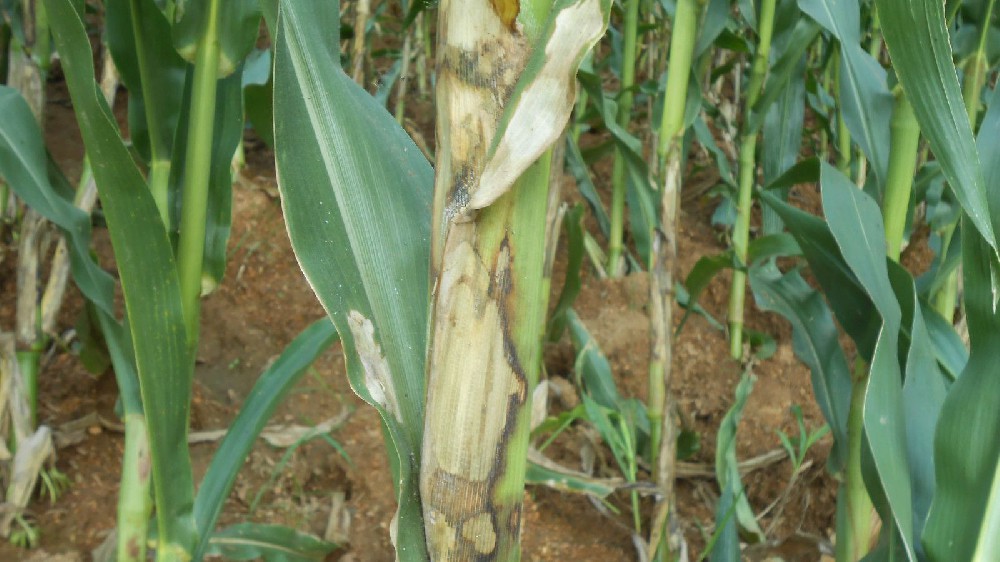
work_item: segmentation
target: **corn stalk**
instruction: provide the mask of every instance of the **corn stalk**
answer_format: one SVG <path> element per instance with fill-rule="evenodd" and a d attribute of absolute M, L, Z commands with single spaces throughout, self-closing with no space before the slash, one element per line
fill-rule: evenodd
<path fill-rule="evenodd" d="M 753 190 L 756 183 L 757 169 L 756 162 L 757 130 L 745 130 L 740 141 L 739 160 L 739 186 L 737 206 L 738 213 L 733 232 L 733 248 L 736 258 L 740 264 L 746 264 L 749 239 L 750 217 Z M 775 14 L 775 0 L 762 0 L 761 5 L 759 27 L 759 37 L 751 68 L 749 85 L 746 93 L 745 106 L 748 113 L 760 97 L 767 72 Z M 730 345 L 730 355 L 735 359 L 740 359 L 743 354 L 743 323 L 747 276 L 744 269 L 736 269 L 733 273 L 729 305 Z"/>
<path fill-rule="evenodd" d="M 627 130 L 630 121 L 634 99 L 633 91 L 637 53 L 638 20 L 640 0 L 628 0 L 625 10 L 625 18 L 623 30 L 623 44 L 622 65 L 620 71 L 620 91 L 616 120 L 619 126 Z M 610 226 L 607 269 L 609 275 L 617 277 L 624 272 L 622 257 L 627 173 L 623 148 L 619 147 L 615 153 L 612 172 L 612 203 L 610 213 L 611 222 Z"/>
<path fill-rule="evenodd" d="M 662 532 L 674 503 L 673 489 L 676 431 L 670 411 L 670 381 L 672 357 L 673 291 L 677 252 L 677 222 L 682 182 L 682 145 L 684 133 L 684 118 L 688 85 L 697 35 L 697 22 L 706 3 L 695 0 L 680 0 L 677 5 L 671 33 L 669 71 L 664 101 L 657 154 L 664 166 L 664 182 L 661 194 L 660 215 L 660 228 L 654 235 L 649 267 L 650 275 L 649 293 L 651 346 L 650 351 L 648 412 L 651 431 L 651 462 L 656 480 L 663 493 L 651 528 L 650 551 L 655 553 L 661 545 Z"/>
<path fill-rule="evenodd" d="M 542 278 L 550 156 L 545 151 L 559 137 L 571 111 L 575 87 L 575 71 L 584 55 L 603 33 L 610 3 L 596 0 L 562 1 L 550 8 L 544 1 L 520 6 L 513 2 L 447 2 L 440 6 L 438 61 L 438 143 L 431 267 L 434 281 L 428 361 L 428 394 L 420 484 L 428 548 L 433 560 L 516 559 L 518 552 L 529 421 L 528 397 L 538 377 L 545 306 Z"/>

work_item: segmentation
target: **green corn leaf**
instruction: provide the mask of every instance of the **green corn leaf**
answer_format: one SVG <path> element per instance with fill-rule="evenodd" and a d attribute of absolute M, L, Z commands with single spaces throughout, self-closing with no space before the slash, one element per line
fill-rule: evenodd
<path fill-rule="evenodd" d="M 321 562 L 336 549 L 337 545 L 287 527 L 253 523 L 241 523 L 223 529 L 213 534 L 207 554 L 223 557 L 226 560 L 242 561 L 259 560 L 266 562 Z"/>
<path fill-rule="evenodd" d="M 565 282 L 549 321 L 548 332 L 548 341 L 557 341 L 562 335 L 566 328 L 566 315 L 578 296 L 582 286 L 580 275 L 584 254 L 584 229 L 582 222 L 584 207 L 578 203 L 574 208 L 565 215 L 563 223 L 566 228 L 567 254 L 568 253 Z"/>
<path fill-rule="evenodd" d="M 114 281 L 90 255 L 91 227 L 90 216 L 75 206 L 66 190 L 57 188 L 59 182 L 66 181 L 58 170 L 50 170 L 48 176 L 59 174 L 56 186 L 49 182 L 46 172 L 47 162 L 41 132 L 29 107 L 17 91 L 0 85 L 0 113 L 6 117 L 0 128 L 0 173 L 23 201 L 61 228 L 67 239 L 73 279 L 86 298 L 89 316 L 99 325 L 114 371 L 125 415 L 141 415 L 143 411 L 132 343 L 127 330 L 113 316 Z"/>
<path fill-rule="evenodd" d="M 723 31 L 730 19 L 730 8 L 731 4 L 730 0 L 709 0 L 703 17 L 701 22 L 697 40 L 694 51 L 695 58 L 701 57 L 713 45 L 715 41 Z"/>
<path fill-rule="evenodd" d="M 871 299 L 860 285 L 854 273 L 847 267 L 837 244 L 826 223 L 821 219 L 789 205 L 767 191 L 759 192 L 760 199 L 769 206 L 774 208 L 798 243 L 840 324 L 856 343 L 860 354 L 867 360 L 871 357 L 877 335 L 878 325 L 873 316 Z"/>
<path fill-rule="evenodd" d="M 828 460 L 828 467 L 833 474 L 841 471 L 847 459 L 847 423 L 851 385 L 851 376 L 848 364 L 838 340 L 838 333 L 831 314 L 822 296 L 805 282 L 797 271 L 782 274 L 774 268 L 766 265 L 750 269 L 749 280 L 758 308 L 779 313 L 792 324 L 793 349 L 796 355 L 810 368 L 815 398 L 834 436 L 834 445 Z"/>
<path fill-rule="evenodd" d="M 845 120 L 853 139 L 858 143 L 871 164 L 879 186 L 884 185 L 887 174 L 889 141 L 889 121 L 892 112 L 893 98 L 888 89 L 885 69 L 861 47 L 860 10 L 858 0 L 799 0 L 799 7 L 836 38 L 840 44 L 841 69 L 840 80 L 840 101 Z"/>
<path fill-rule="evenodd" d="M 889 262 L 890 278 L 903 312 L 903 325 L 911 328 L 903 333 L 906 349 L 904 380 L 902 391 L 906 436 L 906 450 L 910 475 L 913 516 L 913 537 L 920 537 L 935 490 L 935 477 L 933 453 L 933 437 L 938 418 L 947 393 L 947 379 L 940 369 L 917 296 L 913 279 L 903 267 L 894 262 Z M 913 544 L 916 556 L 923 558 L 923 548 L 919 540 Z"/>
<path fill-rule="evenodd" d="M 820 159 L 813 157 L 798 161 L 779 176 L 765 183 L 763 190 L 768 191 L 789 188 L 795 185 L 805 183 L 815 183 L 819 181 L 820 173 Z"/>
<path fill-rule="evenodd" d="M 768 141 L 763 143 L 761 158 L 764 183 L 768 184 L 796 164 L 803 138 L 805 106 L 805 74 L 806 58 L 804 54 L 805 45 L 809 45 L 818 34 L 818 26 L 807 18 L 801 18 L 793 33 L 787 34 L 793 36 L 780 54 L 778 61 L 771 70 L 763 93 L 751 115 L 757 115 L 763 110 L 763 137 Z M 766 206 L 763 210 L 763 228 L 765 235 L 780 232 L 783 228 L 780 218 L 772 209 Z M 780 84 L 779 95 L 761 107 L 759 102 L 764 100 L 776 83 Z M 812 37 L 802 38 L 796 35 L 801 26 L 811 27 Z M 787 199 L 787 189 L 779 192 L 783 199 Z"/>
<path fill-rule="evenodd" d="M 753 240 L 748 245 L 747 257 L 748 261 L 747 268 L 755 267 L 765 260 L 769 260 L 779 257 L 789 257 L 802 255 L 802 251 L 794 237 L 788 233 L 779 233 L 775 234 L 769 234 Z"/>
<path fill-rule="evenodd" d="M 104 337 L 110 359 L 114 369 L 115 378 L 119 388 L 119 394 L 124 415 L 143 413 L 143 408 L 132 339 L 128 325 L 117 322 L 112 317 L 97 311 L 97 319 Z"/>
<path fill-rule="evenodd" d="M 416 560 L 426 552 L 417 486 L 422 438 L 431 202 L 433 178 L 430 166 L 390 114 L 349 78 L 339 66 L 338 38 L 339 18 L 335 3 L 282 1 L 275 55 L 275 130 L 277 170 L 284 211 L 292 244 L 303 270 L 342 338 L 351 386 L 358 395 L 378 409 L 385 424 L 396 480 L 399 509 L 397 550 Z"/>
<path fill-rule="evenodd" d="M 674 288 L 675 298 L 678 305 L 703 317 L 708 323 L 712 327 L 720 331 L 725 331 L 726 327 L 715 318 L 697 302 L 691 302 L 690 297 L 684 285 L 679 282 L 674 282 Z M 679 326 L 675 331 L 675 336 L 680 333 L 682 326 Z"/>
<path fill-rule="evenodd" d="M 759 542 L 765 539 L 764 533 L 758 524 L 745 494 L 739 471 L 739 467 L 736 455 L 736 434 L 740 418 L 755 381 L 755 377 L 748 370 L 742 376 L 736 390 L 735 401 L 724 417 L 719 427 L 717 439 L 715 462 L 716 477 L 721 489 L 731 492 L 732 508 L 720 501 L 717 515 L 732 509 L 734 513 L 733 519 L 749 536 L 750 542 Z"/>
<path fill-rule="evenodd" d="M 219 42 L 219 58 L 218 77 L 222 78 L 228 76 L 234 72 L 254 46 L 258 34 L 261 17 L 260 0 L 226 0 L 219 9 L 219 21 L 217 38 Z M 192 2 L 186 2 L 184 11 L 173 28 L 173 44 L 178 53 L 189 62 L 194 63 L 195 58 L 207 19 L 211 2 L 220 0 L 203 0 Z"/>
<path fill-rule="evenodd" d="M 736 0 L 736 4 L 740 15 L 752 31 L 756 32 L 758 27 L 756 4 L 751 0 Z"/>
<path fill-rule="evenodd" d="M 607 213 L 601 201 L 596 188 L 590 176 L 590 171 L 582 155 L 578 145 L 571 135 L 567 135 L 566 142 L 566 164 L 576 181 L 580 193 L 588 203 L 598 223 L 599 229 L 606 238 L 609 234 L 610 221 Z"/>
<path fill-rule="evenodd" d="M 980 126 L 976 141 L 977 148 L 980 155 L 983 175 L 987 186 L 990 186 L 989 194 L 990 200 L 990 209 L 995 210 L 1000 208 L 1000 197 L 997 193 L 996 186 L 1000 185 L 1000 87 L 996 87 L 988 95 L 988 107 Z"/>
<path fill-rule="evenodd" d="M 132 332 L 141 390 L 149 428 L 155 500 L 159 516 L 161 549 L 189 553 L 195 539 L 192 514 L 193 486 L 187 439 L 193 360 L 185 332 L 178 280 L 172 249 L 152 197 L 119 134 L 117 124 L 97 88 L 88 37 L 80 15 L 70 0 L 44 0 L 87 151 L 94 163 L 94 172 L 119 268 L 128 319 Z"/>
<path fill-rule="evenodd" d="M 171 27 L 164 15 L 151 0 L 108 0 L 106 7 L 105 27 L 108 46 L 129 96 L 128 112 L 130 137 L 138 152 L 149 163 L 152 159 L 170 162 L 180 115 L 186 77 L 186 64 L 171 46 Z"/>
<path fill-rule="evenodd" d="M 842 174 L 830 165 L 823 163 L 821 181 L 824 214 L 845 261 L 862 286 L 881 317 L 881 324 L 871 359 L 864 409 L 864 428 L 880 490 L 872 490 L 873 483 L 868 483 L 869 492 L 887 526 L 885 532 L 899 533 L 906 558 L 915 560 L 912 512 L 911 477 L 908 461 L 901 370 L 899 360 L 899 333 L 902 323 L 902 313 L 889 279 L 883 226 L 880 211 L 874 200 L 855 186 Z M 885 504 L 879 501 L 881 494 L 885 499 Z"/>
<path fill-rule="evenodd" d="M 605 498 L 624 486 L 625 481 L 621 479 L 610 480 L 593 477 L 579 472 L 568 470 L 551 462 L 543 464 L 530 458 L 526 471 L 525 482 L 530 485 L 545 486 L 566 493 L 586 494 L 600 498 Z"/>
<path fill-rule="evenodd" d="M 242 139 L 245 126 L 241 80 L 238 72 L 218 82 L 217 89 L 215 118 L 206 223 L 206 235 L 202 276 L 203 294 L 213 291 L 221 282 L 226 269 L 227 256 L 226 251 L 231 231 L 232 217 L 232 164 L 233 156 Z"/>
<path fill-rule="evenodd" d="M 927 139 L 947 179 L 972 223 L 995 252 L 999 247 L 995 233 L 1000 227 L 1000 193 L 997 189 L 988 190 L 984 178 L 954 65 L 942 2 L 935 0 L 913 0 L 905 2 L 877 0 L 876 4 L 895 71 L 912 105 L 923 134 Z"/>
<path fill-rule="evenodd" d="M 937 359 L 946 376 L 952 380 L 956 379 L 968 362 L 969 353 L 961 339 L 956 332 L 952 324 L 948 322 L 927 302 L 921 300 L 920 305 L 923 313 L 925 325 Z"/>
<path fill-rule="evenodd" d="M 751 110 L 749 130 L 753 131 L 762 126 L 761 119 L 766 120 L 771 107 L 781 98 L 803 98 L 800 102 L 804 109 L 804 92 L 798 93 L 799 88 L 805 88 L 805 69 L 801 61 L 808 48 L 819 35 L 820 27 L 809 18 L 801 18 L 795 25 L 785 49 L 777 52 L 777 58 L 771 67 L 763 91 Z M 795 139 L 801 141 L 801 134 Z M 795 83 L 801 81 L 801 87 Z M 765 143 L 765 150 L 770 143 Z M 787 101 L 778 104 L 786 105 Z M 767 140 L 772 137 L 766 135 Z"/>
<path fill-rule="evenodd" d="M 758 109 L 767 109 L 764 114 L 763 135 L 767 142 L 763 143 L 762 153 L 765 185 L 792 167 L 796 162 L 803 137 L 803 127 L 805 103 L 805 58 L 801 56 L 793 61 L 790 74 L 786 76 L 779 95 L 767 105 L 763 105 Z M 770 74 L 768 84 L 773 84 Z"/>
<path fill-rule="evenodd" d="M 735 254 L 731 250 L 716 255 L 704 256 L 697 261 L 685 279 L 684 286 L 688 295 L 685 304 L 686 310 L 677 329 L 679 331 L 683 327 L 691 313 L 697 311 L 695 306 L 700 296 L 719 272 L 727 268 L 747 268 L 737 262 Z M 785 233 L 764 236 L 749 242 L 747 255 L 750 264 L 756 264 L 763 260 L 779 257 L 796 256 L 801 254 L 801 250 L 793 236 Z"/>
<path fill-rule="evenodd" d="M 976 231 L 968 229 L 963 239 L 964 293 L 971 348 L 968 364 L 951 388 L 943 406 L 934 439 L 934 453 L 937 491 L 923 535 L 923 544 L 931 561 L 964 560 L 984 562 L 1000 559 L 1000 476 L 1000 408 L 995 407 L 1000 391 L 1000 381 L 995 368 L 1000 358 L 1000 317 L 995 312 L 992 286 L 999 265 L 992 249 Z"/>
<path fill-rule="evenodd" d="M 597 406 L 614 410 L 619 409 L 621 404 L 624 400 L 618 391 L 614 381 L 610 365 L 598 345 L 574 310 L 570 309 L 566 314 L 570 335 L 577 354 L 575 371 L 579 382 L 585 390 L 586 394 L 592 397 Z"/>
<path fill-rule="evenodd" d="M 716 142 L 704 119 L 700 114 L 692 125 L 696 140 L 712 154 L 716 167 L 719 172 L 720 180 L 727 186 L 735 189 L 736 183 L 732 171 L 727 153 L 720 148 Z"/>
<path fill-rule="evenodd" d="M 684 287 L 688 295 L 687 303 L 688 305 L 677 329 L 679 331 L 683 328 L 693 310 L 692 304 L 697 305 L 700 296 L 719 272 L 727 268 L 735 267 L 736 258 L 732 250 L 719 254 L 700 257 L 684 280 Z"/>
<path fill-rule="evenodd" d="M 219 80 L 217 84 L 209 176 L 202 275 L 202 294 L 211 293 L 221 282 L 226 266 L 226 250 L 231 230 L 232 216 L 232 158 L 241 140 L 244 129 L 243 99 L 240 72 Z M 187 155 L 187 150 L 176 150 L 173 154 L 170 183 L 170 195 L 175 208 L 175 215 L 179 217 Z M 189 90 L 185 95 L 177 133 L 179 140 L 188 138 L 190 122 L 191 94 Z"/>
<path fill-rule="evenodd" d="M 238 473 L 255 441 L 278 405 L 312 364 L 337 338 L 336 330 L 327 317 L 310 325 L 289 344 L 275 362 L 261 374 L 215 453 L 195 498 L 194 515 L 197 528 L 202 530 L 213 529 Z M 195 554 L 195 560 L 207 552 L 208 542 L 201 540 Z"/>
<path fill-rule="evenodd" d="M 656 190 L 652 184 L 639 139 L 634 136 L 617 124 L 617 105 L 605 95 L 601 85 L 601 79 L 598 75 L 581 70 L 578 74 L 578 80 L 601 117 L 606 128 L 611 134 L 616 146 L 623 153 L 627 174 L 627 197 L 632 236 L 642 263 L 649 263 L 650 240 L 649 236 L 658 224 L 658 207 L 654 200 Z"/>
<path fill-rule="evenodd" d="M 738 562 L 740 558 L 740 543 L 738 529 L 735 515 L 739 493 L 732 485 L 727 485 L 722 489 L 722 493 L 716 507 L 716 529 L 705 549 L 710 552 L 710 562 Z"/>
<path fill-rule="evenodd" d="M 923 543 L 931 560 L 962 559 L 984 561 L 1000 558 L 1000 546 L 996 529 L 1000 527 L 1000 441 L 982 437 L 1000 435 L 1000 414 L 995 406 L 996 398 L 1000 393 L 1000 377 L 996 377 L 997 351 L 1000 347 L 1000 326 L 996 312 L 996 279 L 1000 266 L 988 243 L 973 228 L 962 228 L 965 305 L 970 336 L 971 352 L 964 370 L 951 388 L 942 409 L 935 437 L 934 453 L 937 491 L 923 535 Z M 989 95 L 990 103 L 977 140 L 987 185 L 1000 186 L 1000 146 L 995 137 L 1000 125 L 1000 88 Z"/>
<path fill-rule="evenodd" d="M 74 280 L 83 294 L 106 314 L 113 314 L 113 279 L 90 257 L 91 224 L 90 216 L 75 206 L 72 201 L 58 192 L 49 180 L 47 170 L 47 160 L 42 133 L 27 103 L 17 90 L 0 85 L 0 115 L 4 116 L 0 129 L 0 175 L 21 199 L 30 207 L 60 227 L 67 237 Z"/>
<path fill-rule="evenodd" d="M 273 133 L 273 85 L 271 69 L 271 53 L 269 49 L 256 50 L 248 57 L 244 67 L 242 83 L 246 118 L 252 125 L 257 134 L 267 146 L 273 148 L 274 144 Z"/>

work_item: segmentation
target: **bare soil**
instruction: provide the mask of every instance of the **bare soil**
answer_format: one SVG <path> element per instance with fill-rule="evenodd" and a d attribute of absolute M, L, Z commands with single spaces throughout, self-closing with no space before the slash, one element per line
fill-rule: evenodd
<path fill-rule="evenodd" d="M 226 505 L 223 524 L 248 520 L 285 524 L 323 536 L 338 493 L 347 500 L 333 515 L 346 520 L 346 543 L 330 559 L 358 561 L 393 561 L 388 529 L 395 507 L 378 418 L 349 390 L 340 346 L 334 346 L 321 358 L 277 412 L 273 423 L 316 424 L 349 408 L 348 420 L 329 434 L 346 455 L 319 438 L 296 449 L 282 462 L 285 451 L 260 443 L 251 454 Z M 233 226 L 226 278 L 217 292 L 205 298 L 191 423 L 194 430 L 226 428 L 259 374 L 297 333 L 324 314 L 298 268 L 287 237 L 276 192 L 272 153 L 252 137 L 248 137 L 248 166 L 234 187 Z M 86 560 L 113 527 L 123 435 L 95 424 L 80 443 L 59 450 L 57 468 L 68 475 L 73 485 L 54 505 L 39 499 L 29 513 L 41 530 L 41 543 L 35 552 L 0 544 L 0 560 L 26 560 L 33 556 L 66 555 L 68 560 Z M 819 560 L 817 542 L 832 540 L 836 483 L 824 470 L 829 436 L 808 453 L 809 466 L 790 489 L 791 464 L 785 459 L 751 472 L 744 478 L 749 501 L 758 514 L 777 501 L 761 522 L 774 544 L 747 559 L 779 556 L 786 560 Z M 610 504 L 621 511 L 617 515 L 584 497 L 531 486 L 525 491 L 524 560 L 635 560 L 628 496 L 612 497 Z M 743 461 L 781 448 L 776 431 L 797 432 L 789 407 L 800 404 L 811 429 L 824 423 L 813 399 L 809 373 L 793 356 L 789 327 L 781 318 L 756 310 L 750 302 L 746 312 L 748 327 L 771 334 L 777 342 L 777 353 L 753 367 L 756 382 L 739 429 L 738 456 Z M 717 427 L 731 404 L 742 367 L 728 357 L 727 335 L 693 314 L 675 343 L 672 386 L 681 419 L 700 437 L 701 449 L 689 461 L 712 467 Z M 645 398 L 648 348 L 645 274 L 601 281 L 585 266 L 583 288 L 575 308 L 610 360 L 622 394 Z M 40 419 L 53 427 L 95 412 L 113 421 L 116 386 L 111 372 L 91 375 L 68 349 L 57 347 L 46 358 L 42 372 Z M 711 532 L 718 489 L 711 476 L 680 479 L 677 502 L 683 533 L 696 557 Z M 65 89 L 57 82 L 50 84 L 47 133 L 52 153 L 71 179 L 78 177 L 83 151 Z M 679 276 L 687 273 L 699 257 L 725 250 L 720 234 L 710 226 L 711 202 L 699 197 L 681 213 Z M 0 328 L 13 328 L 16 248 L 7 230 L 0 248 Z M 566 339 L 545 350 L 547 376 L 572 380 L 573 350 Z M 700 304 L 724 323 L 730 278 L 723 273 L 705 292 Z M 574 426 L 555 445 L 562 463 L 579 469 L 579 445 L 586 427 Z M 73 288 L 62 314 L 61 330 L 72 328 L 81 309 L 80 295 Z M 191 446 L 195 467 L 200 478 L 216 446 L 210 443 Z M 95 230 L 97 252 L 111 271 L 110 247 L 105 230 Z M 561 289 L 566 257 L 561 247 L 553 287 Z M 579 199 L 569 176 L 562 190 L 567 201 Z M 416 124 L 428 139 L 429 115 Z M 598 184 L 607 196 L 606 178 L 599 172 Z"/>

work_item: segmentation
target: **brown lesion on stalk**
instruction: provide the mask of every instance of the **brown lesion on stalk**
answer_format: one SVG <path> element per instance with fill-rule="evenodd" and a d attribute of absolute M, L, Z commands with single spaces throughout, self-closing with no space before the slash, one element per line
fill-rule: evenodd
<path fill-rule="evenodd" d="M 484 298 L 464 313 L 485 321 L 479 328 L 494 331 L 495 336 L 483 340 L 507 367 L 493 373 L 465 372 L 462 377 L 480 378 L 482 386 L 503 389 L 504 404 L 501 424 L 483 425 L 477 438 L 481 454 L 491 456 L 488 472 L 478 478 L 456 473 L 441 465 L 435 466 L 429 476 L 421 477 L 427 487 L 422 489 L 428 538 L 432 552 L 444 553 L 447 560 L 494 560 L 510 547 L 512 537 L 518 537 L 521 517 L 521 506 L 519 501 L 512 505 L 500 496 L 500 488 L 508 472 L 507 449 L 516 429 L 519 413 L 527 398 L 527 378 L 513 335 L 510 318 L 517 293 L 516 281 L 512 272 L 513 252 L 509 238 L 506 234 L 492 253 L 492 261 L 474 250 L 464 255 L 474 263 L 459 274 L 453 286 L 482 287 Z M 475 227 L 468 225 L 457 229 L 476 238 Z M 459 319 L 452 316 L 448 318 L 449 328 L 462 329 L 454 323 Z M 490 381 L 490 376 L 504 378 L 502 382 Z M 445 369 L 460 367 L 453 364 L 442 364 Z M 477 349 L 473 353 L 489 350 Z"/>
<path fill-rule="evenodd" d="M 479 44 L 479 50 L 470 50 L 451 45 L 444 45 L 438 72 L 450 72 L 467 88 L 482 90 L 491 95 L 500 106 L 508 99 L 517 81 L 518 75 L 523 66 L 519 61 L 524 57 L 518 56 L 523 49 L 515 37 L 512 45 L 509 41 L 484 42 Z"/>
<path fill-rule="evenodd" d="M 431 259 L 435 286 L 428 360 L 428 391 L 420 486 L 429 553 L 437 560 L 503 560 L 512 555 L 518 542 L 522 507 L 505 487 L 512 477 L 507 450 L 518 431 L 518 415 L 529 396 L 525 360 L 514 337 L 517 326 L 518 280 L 514 272 L 514 246 L 510 231 L 492 218 L 486 223 L 478 220 L 484 216 L 467 208 L 479 185 L 500 120 L 530 54 L 525 38 L 516 28 L 517 0 L 442 0 L 439 33 L 437 99 L 438 162 L 435 193 L 435 240 Z M 471 20 L 483 27 L 473 34 L 468 24 Z"/>
<path fill-rule="evenodd" d="M 466 208 L 471 195 L 478 187 L 480 175 L 485 167 L 489 148 L 506 104 L 510 99 L 527 60 L 528 49 L 523 36 L 517 31 L 499 29 L 497 34 L 475 43 L 475 49 L 467 45 L 441 44 L 439 53 L 439 110 L 438 133 L 439 151 L 448 151 L 451 182 L 444 210 L 443 220 L 462 222 L 470 220 L 472 215 Z"/>

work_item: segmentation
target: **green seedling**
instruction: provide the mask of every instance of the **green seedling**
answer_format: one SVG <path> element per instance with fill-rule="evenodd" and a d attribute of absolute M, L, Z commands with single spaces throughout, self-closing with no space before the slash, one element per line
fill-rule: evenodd
<path fill-rule="evenodd" d="M 777 433 L 782 445 L 788 454 L 793 467 L 793 473 L 798 473 L 810 448 L 822 438 L 830 432 L 829 426 L 825 424 L 809 433 L 804 421 L 801 407 L 797 404 L 792 406 L 790 410 L 797 423 L 798 433 L 791 437 L 784 432 L 779 430 Z"/>

